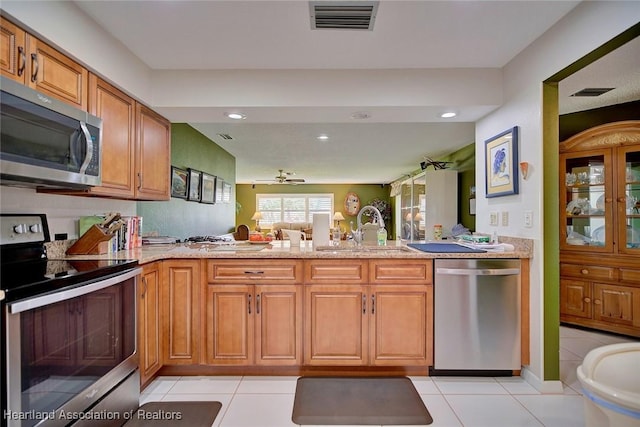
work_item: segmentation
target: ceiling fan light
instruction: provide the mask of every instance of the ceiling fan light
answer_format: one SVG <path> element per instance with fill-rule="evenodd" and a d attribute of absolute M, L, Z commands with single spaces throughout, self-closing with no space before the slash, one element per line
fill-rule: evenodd
<path fill-rule="evenodd" d="M 246 119 L 246 115 L 245 115 L 241 113 L 236 113 L 232 112 L 230 113 L 225 113 L 225 116 L 231 119 L 236 120 L 241 120 Z"/>

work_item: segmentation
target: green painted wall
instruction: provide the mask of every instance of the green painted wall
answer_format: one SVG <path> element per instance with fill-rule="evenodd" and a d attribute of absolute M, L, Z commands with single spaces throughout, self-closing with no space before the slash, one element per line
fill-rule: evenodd
<path fill-rule="evenodd" d="M 177 198 L 173 198 L 166 202 L 137 202 L 137 214 L 143 216 L 143 233 L 156 232 L 160 235 L 167 235 L 183 239 L 190 236 L 199 235 L 217 235 L 226 233 L 235 229 L 235 177 L 235 158 L 215 143 L 187 124 L 181 123 L 173 123 L 171 133 L 171 164 L 176 167 L 196 169 L 222 178 L 232 186 L 232 195 L 230 203 L 210 204 L 204 204 Z"/>
<path fill-rule="evenodd" d="M 256 221 L 250 220 L 256 209 L 256 194 L 279 193 L 283 194 L 334 193 L 334 207 L 336 211 L 341 211 L 345 217 L 345 221 L 341 222 L 342 229 L 348 230 L 350 220 L 356 222 L 356 217 L 347 215 L 344 208 L 344 201 L 347 193 L 352 192 L 356 193 L 359 197 L 361 202 L 361 207 L 366 205 L 376 197 L 389 202 L 389 185 L 382 186 L 378 184 L 363 184 L 359 185 L 353 184 L 314 184 L 284 185 L 276 184 L 270 185 L 262 184 L 258 185 L 244 184 L 239 184 L 236 186 L 237 194 L 237 200 L 241 206 L 236 218 L 237 224 L 246 224 L 253 230 Z M 389 232 L 393 229 L 386 227 Z"/>

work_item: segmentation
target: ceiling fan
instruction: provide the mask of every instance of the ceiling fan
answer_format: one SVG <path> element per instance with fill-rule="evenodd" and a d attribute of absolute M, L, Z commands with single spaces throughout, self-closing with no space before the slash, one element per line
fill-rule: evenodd
<path fill-rule="evenodd" d="M 284 172 L 284 170 L 283 169 L 279 169 L 279 173 L 275 178 L 275 183 L 282 184 L 293 184 L 304 183 L 305 181 L 304 179 L 300 178 L 291 178 L 289 177 L 296 174 L 293 172 Z M 260 181 L 272 181 L 270 180 L 257 180 Z"/>

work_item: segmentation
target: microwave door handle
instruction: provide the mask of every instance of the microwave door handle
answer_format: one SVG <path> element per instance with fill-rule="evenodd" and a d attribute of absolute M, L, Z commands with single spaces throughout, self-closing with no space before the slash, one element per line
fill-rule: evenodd
<path fill-rule="evenodd" d="M 80 126 L 85 137 L 86 149 L 86 153 L 85 158 L 80 168 L 79 173 L 81 174 L 85 174 L 87 168 L 90 162 L 93 157 L 93 144 L 91 139 L 91 135 L 87 127 L 85 122 L 80 121 Z"/>

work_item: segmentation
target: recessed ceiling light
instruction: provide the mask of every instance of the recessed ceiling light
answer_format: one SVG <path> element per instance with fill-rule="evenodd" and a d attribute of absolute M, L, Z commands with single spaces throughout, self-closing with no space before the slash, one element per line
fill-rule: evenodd
<path fill-rule="evenodd" d="M 441 116 L 443 118 L 452 118 L 456 116 L 457 114 L 454 112 L 444 112 L 446 113 L 442 113 Z"/>
<path fill-rule="evenodd" d="M 322 134 L 318 136 L 317 135 L 317 139 L 323 141 L 325 141 L 329 139 L 329 136 L 325 134 Z"/>
<path fill-rule="evenodd" d="M 239 113 L 225 113 L 225 116 L 231 119 L 237 120 L 246 119 L 246 115 Z"/>

